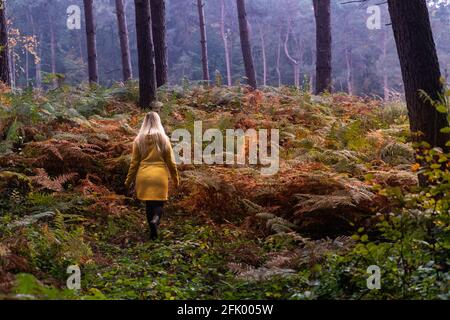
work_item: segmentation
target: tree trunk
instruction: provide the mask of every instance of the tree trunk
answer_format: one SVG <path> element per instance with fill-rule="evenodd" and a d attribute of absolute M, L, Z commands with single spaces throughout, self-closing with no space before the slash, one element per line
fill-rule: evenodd
<path fill-rule="evenodd" d="M 315 92 L 317 95 L 326 91 L 331 91 L 331 73 L 332 69 L 331 64 L 332 54 L 331 17 L 330 0 L 313 0 L 313 4 L 314 8 L 316 25 L 316 88 Z"/>
<path fill-rule="evenodd" d="M 351 44 L 347 42 L 345 50 L 346 61 L 347 75 L 347 86 L 348 94 L 350 95 L 354 95 L 353 84 L 353 75 L 352 71 L 353 67 L 353 57 Z"/>
<path fill-rule="evenodd" d="M 51 72 L 53 75 L 55 77 L 57 72 L 56 71 L 56 39 L 53 24 L 53 22 L 49 13 L 50 33 L 50 41 L 51 61 Z M 53 88 L 56 88 L 58 84 L 57 80 L 53 77 Z"/>
<path fill-rule="evenodd" d="M 288 46 L 290 31 L 291 33 L 291 21 L 292 20 L 288 19 L 288 23 L 285 40 L 284 45 L 284 49 L 286 57 L 287 57 L 292 64 L 293 65 L 294 83 L 295 88 L 299 88 L 300 84 L 299 77 L 300 68 L 299 67 L 299 61 L 295 59 L 290 55 Z"/>
<path fill-rule="evenodd" d="M 389 98 L 389 86 L 388 82 L 387 65 L 387 50 L 388 34 L 387 27 L 386 29 L 383 36 L 383 83 L 384 99 L 386 102 Z"/>
<path fill-rule="evenodd" d="M 158 87 L 165 85 L 167 83 L 168 79 L 167 52 L 166 41 L 166 32 L 165 9 L 165 0 L 150 0 L 151 6 L 152 29 L 155 54 L 156 74 L 156 81 Z"/>
<path fill-rule="evenodd" d="M 5 10 L 5 0 L 0 0 L 0 81 L 7 85 L 11 84 L 9 64 L 8 57 L 8 39 L 7 22 Z"/>
<path fill-rule="evenodd" d="M 86 34 L 88 58 L 88 67 L 89 83 L 98 83 L 98 70 L 97 57 L 95 21 L 94 17 L 93 6 L 93 0 L 83 0 L 84 4 L 84 8 L 86 28 Z"/>
<path fill-rule="evenodd" d="M 156 81 L 155 58 L 152 33 L 152 26 L 150 6 L 150 0 L 135 0 L 136 28 L 139 74 L 139 106 L 142 108 L 149 108 L 156 99 L 156 92 L 157 86 Z"/>
<path fill-rule="evenodd" d="M 116 12 L 118 24 L 119 38 L 121 51 L 122 73 L 124 83 L 132 78 L 132 71 L 130 54 L 129 43 L 129 39 L 127 23 L 124 7 L 124 3 L 123 0 L 116 0 Z"/>
<path fill-rule="evenodd" d="M 26 48 L 25 51 L 25 71 L 26 87 L 30 86 L 29 85 L 29 55 L 28 48 Z"/>
<path fill-rule="evenodd" d="M 276 70 L 278 78 L 278 86 L 281 87 L 282 85 L 282 81 L 280 67 L 281 54 L 281 50 L 282 44 L 281 46 L 282 40 L 282 36 L 281 31 L 282 33 L 282 28 L 280 28 L 280 32 L 278 38 L 277 58 L 276 61 Z"/>
<path fill-rule="evenodd" d="M 221 0 L 221 20 L 220 27 L 222 40 L 224 44 L 225 58 L 227 77 L 227 82 L 228 86 L 232 86 L 232 80 L 231 65 L 229 47 L 228 40 L 228 36 L 225 29 L 225 0 Z"/>
<path fill-rule="evenodd" d="M 36 39 L 36 49 L 37 56 L 34 60 L 35 64 L 35 87 L 39 89 L 40 88 L 42 87 L 41 63 L 41 48 L 39 39 L 41 38 L 39 34 L 38 33 L 36 26 L 34 22 L 34 18 L 31 10 L 28 6 L 28 18 L 32 27 L 32 32 Z"/>
<path fill-rule="evenodd" d="M 267 64 L 266 51 L 264 33 L 263 28 L 261 25 L 259 26 L 260 32 L 261 47 L 262 53 L 263 73 L 263 86 L 266 86 L 267 84 Z"/>
<path fill-rule="evenodd" d="M 245 0 L 237 0 L 237 6 L 239 25 L 240 34 L 241 46 L 245 68 L 246 75 L 249 86 L 256 90 L 257 87 L 256 74 L 255 70 L 254 65 L 248 27 L 247 17 L 245 5 Z"/>
<path fill-rule="evenodd" d="M 207 42 L 206 29 L 204 13 L 204 5 L 203 0 L 197 0 L 198 13 L 199 17 L 199 24 L 201 39 L 201 44 L 202 62 L 203 76 L 203 80 L 208 81 L 210 80 L 209 75 L 208 57 Z"/>
<path fill-rule="evenodd" d="M 441 76 L 438 58 L 431 28 L 426 0 L 405 1 L 401 0 L 387 0 L 401 67 L 409 116 L 411 132 L 415 134 L 415 141 L 425 141 L 433 147 L 440 147 L 445 150 L 449 135 L 440 132 L 441 128 L 448 126 L 447 114 L 438 112 L 428 99 L 421 97 L 419 90 L 423 90 L 432 100 L 439 100 L 444 88 L 440 80 Z"/>

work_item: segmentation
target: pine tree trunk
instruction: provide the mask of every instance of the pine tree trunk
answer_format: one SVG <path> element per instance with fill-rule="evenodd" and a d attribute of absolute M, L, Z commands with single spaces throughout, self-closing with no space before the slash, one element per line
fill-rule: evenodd
<path fill-rule="evenodd" d="M 237 0 L 237 6 L 239 25 L 240 34 L 241 46 L 245 68 L 246 75 L 249 86 L 255 89 L 257 88 L 256 73 L 255 71 L 253 59 L 249 33 L 247 17 L 245 5 L 245 0 Z"/>
<path fill-rule="evenodd" d="M 225 28 L 225 0 L 221 0 L 221 18 L 220 27 L 222 40 L 224 45 L 225 59 L 227 75 L 227 82 L 228 86 L 232 86 L 232 80 L 231 65 L 229 48 L 228 37 Z"/>
<path fill-rule="evenodd" d="M 57 72 L 56 69 L 56 39 L 53 24 L 49 13 L 50 33 L 50 41 L 51 61 L 51 72 L 55 77 Z M 53 84 L 53 88 L 56 88 L 58 84 L 56 78 L 54 78 L 52 82 Z"/>
<path fill-rule="evenodd" d="M 263 72 L 263 86 L 266 86 L 267 84 L 267 62 L 266 51 L 264 33 L 263 28 L 260 24 L 260 35 L 262 54 Z"/>
<path fill-rule="evenodd" d="M 30 86 L 29 85 L 29 54 L 28 49 L 25 49 L 25 73 L 26 87 Z"/>
<path fill-rule="evenodd" d="M 5 0 L 0 0 L 0 81 L 7 85 L 11 84 L 8 54 L 9 50 L 8 49 L 8 39 L 7 22 L 5 10 Z"/>
<path fill-rule="evenodd" d="M 387 68 L 387 44 L 388 40 L 387 38 L 388 34 L 387 27 L 386 29 L 383 36 L 383 83 L 384 99 L 385 101 L 389 100 L 389 88 Z"/>
<path fill-rule="evenodd" d="M 42 66 L 41 62 L 42 52 L 42 45 L 41 47 L 38 40 L 42 38 L 41 35 L 36 35 L 37 43 L 38 43 L 37 46 L 36 50 L 38 56 L 35 61 L 35 86 L 37 89 L 41 89 L 42 87 Z"/>
<path fill-rule="evenodd" d="M 29 6 L 28 9 L 28 18 L 32 27 L 32 31 L 34 36 L 35 36 L 37 45 L 36 46 L 36 50 L 37 56 L 34 61 L 35 63 L 35 87 L 39 89 L 42 87 L 41 65 L 41 52 L 42 50 L 40 44 L 40 36 L 38 33 L 34 20 L 33 14 Z"/>
<path fill-rule="evenodd" d="M 286 56 L 292 64 L 293 68 L 294 81 L 294 85 L 297 89 L 300 85 L 299 80 L 299 71 L 300 73 L 299 62 L 294 58 L 293 58 L 289 52 L 288 44 L 289 42 L 289 37 L 291 30 L 291 21 L 292 20 L 288 19 L 288 25 L 286 31 L 286 35 L 284 43 L 284 51 Z"/>
<path fill-rule="evenodd" d="M 346 59 L 347 77 L 347 86 L 348 94 L 350 95 L 354 95 L 353 84 L 353 75 L 352 71 L 353 67 L 353 56 L 351 44 L 350 45 L 347 41 L 345 52 Z"/>
<path fill-rule="evenodd" d="M 157 86 L 159 87 L 164 85 L 167 83 L 168 79 L 167 52 L 166 37 L 165 0 L 150 0 L 151 8 L 152 28 L 154 47 L 155 53 L 156 75 Z"/>
<path fill-rule="evenodd" d="M 139 74 L 139 106 L 142 108 L 149 108 L 156 99 L 156 92 L 157 86 L 156 81 L 155 58 L 152 33 L 152 26 L 150 4 L 150 0 L 135 0 L 136 29 L 138 56 Z"/>
<path fill-rule="evenodd" d="M 447 114 L 438 112 L 428 99 L 423 99 L 419 93 L 422 89 L 432 100 L 438 100 L 443 91 L 443 85 L 440 81 L 441 76 L 438 58 L 431 28 L 426 0 L 405 1 L 401 0 L 388 0 L 389 11 L 401 67 L 410 122 L 410 127 L 417 141 L 426 141 L 433 147 L 440 147 L 445 150 L 445 144 L 450 139 L 449 135 L 440 132 L 441 128 L 448 126 Z"/>
<path fill-rule="evenodd" d="M 331 20 L 330 0 L 313 0 L 313 4 L 314 8 L 316 25 L 316 88 L 315 92 L 317 95 L 326 91 L 331 91 L 331 75 L 332 69 L 331 65 L 332 53 Z"/>
<path fill-rule="evenodd" d="M 204 13 L 204 5 L 203 0 L 197 0 L 197 4 L 199 19 L 199 23 L 201 39 L 202 64 L 203 76 L 203 80 L 208 81 L 210 80 L 209 75 L 208 55 L 207 44 L 207 40 L 206 29 Z"/>
<path fill-rule="evenodd" d="M 280 28 L 280 32 L 278 38 L 277 58 L 276 61 L 276 70 L 278 78 L 278 86 L 280 87 L 282 86 L 282 82 L 280 66 L 281 54 L 282 40 L 282 36 L 281 32 L 282 28 Z"/>
<path fill-rule="evenodd" d="M 89 83 L 98 83 L 98 70 L 97 57 L 95 21 L 93 9 L 93 0 L 83 0 L 84 4 L 84 8 L 86 28 L 86 34 L 88 58 L 88 67 Z"/>
<path fill-rule="evenodd" d="M 116 12 L 118 25 L 119 37 L 121 51 L 122 73 L 124 83 L 132 78 L 132 70 L 130 53 L 129 44 L 129 39 L 127 21 L 124 8 L 124 0 L 116 0 Z"/>

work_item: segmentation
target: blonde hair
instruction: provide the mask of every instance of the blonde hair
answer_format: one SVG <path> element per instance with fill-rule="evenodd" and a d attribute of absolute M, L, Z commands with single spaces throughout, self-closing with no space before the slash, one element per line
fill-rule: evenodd
<path fill-rule="evenodd" d="M 164 153 L 170 146 L 170 140 L 166 134 L 161 122 L 159 115 L 155 112 L 148 112 L 145 117 L 139 132 L 135 140 L 141 156 L 145 156 L 149 150 L 149 143 L 148 138 L 151 138 L 155 142 L 157 149 L 160 153 Z"/>

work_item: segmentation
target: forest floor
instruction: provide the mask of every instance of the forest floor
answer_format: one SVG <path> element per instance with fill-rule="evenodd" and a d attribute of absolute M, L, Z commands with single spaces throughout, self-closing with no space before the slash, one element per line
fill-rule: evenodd
<path fill-rule="evenodd" d="M 274 176 L 261 177 L 259 167 L 216 165 L 180 165 L 181 186 L 173 191 L 162 221 L 160 239 L 149 241 L 143 205 L 128 194 L 123 185 L 129 165 L 132 141 L 144 113 L 135 107 L 137 89 L 134 83 L 109 88 L 63 87 L 45 94 L 28 91 L 14 95 L 4 91 L 0 96 L 0 166 L 0 294 L 4 298 L 51 299 L 238 299 L 392 298 L 396 296 L 395 288 L 382 293 L 367 289 L 365 267 L 351 275 L 347 269 L 356 263 L 354 257 L 344 258 L 377 234 L 372 228 L 392 208 L 385 191 L 388 187 L 402 192 L 416 185 L 414 152 L 408 141 L 408 125 L 405 107 L 399 102 L 387 103 L 340 94 L 318 97 L 290 88 L 272 88 L 251 92 L 239 87 L 179 87 L 160 91 L 162 121 L 169 133 L 178 128 L 194 129 L 194 121 L 202 120 L 204 128 L 235 129 L 276 128 L 280 130 L 280 171 Z M 66 290 L 67 268 L 70 264 L 81 267 L 81 291 Z M 446 290 L 443 283 L 434 282 L 436 294 Z M 395 285 L 397 276 L 393 275 L 390 281 Z"/>

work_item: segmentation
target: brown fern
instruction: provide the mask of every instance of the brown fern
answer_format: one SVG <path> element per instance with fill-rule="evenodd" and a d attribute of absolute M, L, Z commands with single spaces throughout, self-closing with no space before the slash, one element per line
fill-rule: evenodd
<path fill-rule="evenodd" d="M 38 168 L 33 171 L 36 173 L 36 176 L 32 177 L 32 181 L 37 185 L 38 185 L 40 190 L 45 189 L 57 192 L 60 192 L 64 190 L 64 185 L 79 175 L 76 173 L 63 174 L 58 176 L 54 178 L 51 178 L 46 171 L 42 168 Z"/>

